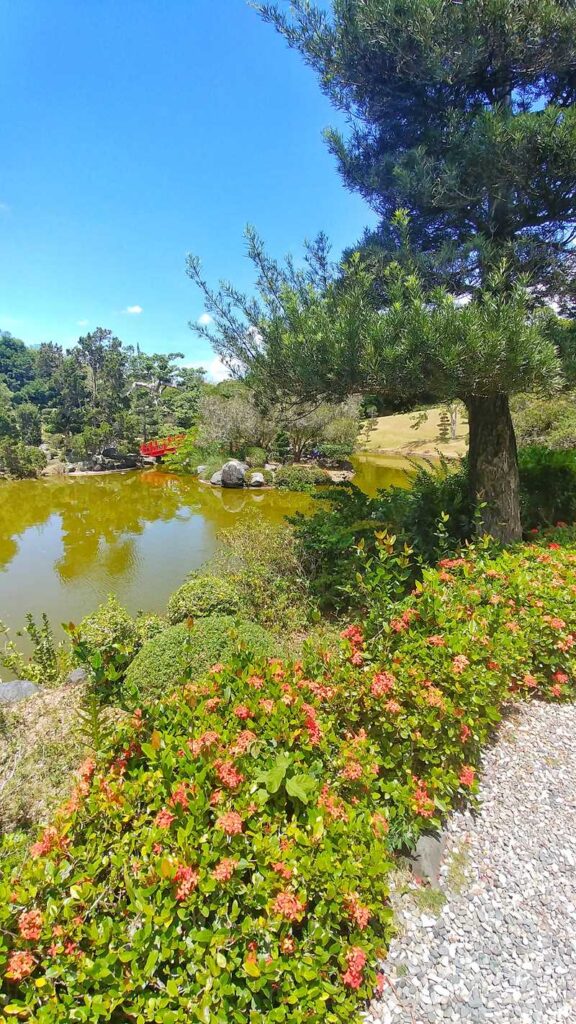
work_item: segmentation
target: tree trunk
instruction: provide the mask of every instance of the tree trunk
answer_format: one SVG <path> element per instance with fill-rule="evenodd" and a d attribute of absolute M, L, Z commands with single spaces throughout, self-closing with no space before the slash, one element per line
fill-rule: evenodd
<path fill-rule="evenodd" d="M 522 535 L 520 515 L 519 477 L 516 442 L 507 395 L 497 395 L 489 397 L 471 397 L 466 401 L 469 421 L 469 481 L 472 498 L 475 502 L 487 504 L 481 511 L 480 523 L 485 531 L 502 543 L 511 543 L 520 539 Z"/>

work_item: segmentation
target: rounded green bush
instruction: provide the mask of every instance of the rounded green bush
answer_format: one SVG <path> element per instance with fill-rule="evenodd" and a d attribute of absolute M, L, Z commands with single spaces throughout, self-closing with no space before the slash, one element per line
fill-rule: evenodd
<path fill-rule="evenodd" d="M 101 604 L 95 611 L 84 618 L 77 627 L 75 631 L 76 640 L 87 647 L 93 653 L 105 653 L 116 647 L 123 647 L 126 651 L 137 650 L 141 643 L 139 630 L 135 621 L 129 613 L 118 601 L 114 595 L 109 595 L 105 603 Z"/>
<path fill-rule="evenodd" d="M 252 477 L 254 473 L 261 473 L 264 478 L 266 484 L 270 484 L 274 482 L 274 475 L 272 471 L 268 470 L 263 467 L 254 467 L 254 469 L 246 473 L 246 483 L 250 484 Z"/>
<path fill-rule="evenodd" d="M 299 466 L 284 466 L 277 471 L 275 477 L 275 482 L 278 487 L 293 491 L 307 491 L 317 485 L 330 483 L 330 476 L 323 470 L 317 467 Z"/>
<path fill-rule="evenodd" d="M 255 446 L 247 448 L 245 454 L 246 460 L 251 467 L 263 466 L 267 460 L 267 453 L 263 448 Z"/>
<path fill-rule="evenodd" d="M 256 656 L 269 656 L 275 653 L 275 643 L 270 634 L 255 623 L 222 615 L 201 618 L 191 627 L 183 623 L 169 627 L 145 644 L 127 669 L 125 683 L 127 689 L 136 688 L 141 699 L 161 697 L 173 687 L 187 671 L 193 676 L 204 673 L 215 663 L 233 656 L 240 646 L 245 647 Z"/>
<path fill-rule="evenodd" d="M 241 606 L 241 599 L 235 586 L 225 577 L 208 574 L 194 574 L 169 598 L 167 613 L 168 620 L 172 624 L 176 624 L 190 617 L 199 618 L 217 614 L 227 615 L 237 613 Z"/>

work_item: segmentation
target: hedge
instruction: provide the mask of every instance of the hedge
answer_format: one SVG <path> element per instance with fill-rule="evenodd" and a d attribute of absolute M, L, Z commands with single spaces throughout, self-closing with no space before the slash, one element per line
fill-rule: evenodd
<path fill-rule="evenodd" d="M 125 676 L 125 688 L 127 692 L 138 691 L 141 701 L 161 697 L 171 691 L 185 672 L 196 675 L 206 672 L 211 665 L 230 656 L 238 645 L 243 645 L 256 655 L 271 655 L 275 649 L 275 642 L 268 632 L 256 624 L 224 615 L 213 615 L 198 619 L 190 626 L 183 623 L 167 628 L 145 644 L 128 667 Z"/>
<path fill-rule="evenodd" d="M 241 597 L 232 582 L 227 578 L 205 573 L 192 574 L 185 583 L 172 594 L 169 600 L 167 610 L 167 616 L 170 623 L 175 624 L 189 618 L 204 617 L 215 614 L 229 615 L 238 612 L 241 606 Z"/>
<path fill-rule="evenodd" d="M 554 701 L 573 699 L 576 640 L 576 553 L 555 537 L 494 556 L 481 549 L 431 568 L 410 598 L 396 604 L 368 643 L 358 623 L 345 628 L 339 647 L 297 662 L 255 661 L 242 650 L 166 700 L 141 710 L 118 737 L 111 760 L 84 764 L 73 798 L 33 845 L 26 863 L 5 878 L 0 896 L 0 925 L 4 1012 L 43 1024 L 59 1021 L 99 1021 L 330 1024 L 358 1021 L 362 1004 L 385 983 L 377 969 L 393 929 L 386 888 L 395 850 L 413 842 L 421 831 L 437 827 L 453 805 L 476 793 L 479 755 L 508 701 L 533 697 Z"/>

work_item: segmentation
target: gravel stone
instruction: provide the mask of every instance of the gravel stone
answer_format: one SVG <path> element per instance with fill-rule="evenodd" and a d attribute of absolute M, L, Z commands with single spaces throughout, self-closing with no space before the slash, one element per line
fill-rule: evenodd
<path fill-rule="evenodd" d="M 485 752 L 482 769 L 479 815 L 466 811 L 455 813 L 447 823 L 445 847 L 438 880 L 447 901 L 436 918 L 418 908 L 418 884 L 408 883 L 413 895 L 406 896 L 406 877 L 393 878 L 391 897 L 400 935 L 393 940 L 382 969 L 388 982 L 380 999 L 372 1001 L 365 1015 L 366 1024 L 437 1024 L 471 1022 L 485 1024 L 561 1024 L 576 1020 L 576 705 L 550 705 L 536 703 L 514 706 L 501 725 L 496 744 Z"/>

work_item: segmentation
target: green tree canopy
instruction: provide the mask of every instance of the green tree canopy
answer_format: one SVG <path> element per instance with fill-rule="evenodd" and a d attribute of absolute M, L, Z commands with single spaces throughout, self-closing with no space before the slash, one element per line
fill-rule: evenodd
<path fill-rule="evenodd" d="M 188 272 L 203 291 L 204 301 L 214 321 L 211 328 L 197 328 L 231 366 L 248 377 L 257 393 L 278 404 L 297 395 L 301 402 L 341 401 L 351 394 L 403 395 L 415 401 L 425 388 L 438 401 L 461 399 L 467 406 L 470 424 L 470 477 L 474 496 L 486 503 L 484 526 L 499 539 L 513 539 L 520 534 L 516 448 L 507 395 L 532 388 L 552 388 L 560 381 L 561 365 L 554 339 L 557 318 L 548 310 L 534 310 L 529 293 L 520 283 L 504 288 L 496 277 L 506 270 L 494 271 L 485 289 L 463 304 L 441 287 L 428 292 L 415 273 L 409 273 L 397 263 L 390 263 L 385 276 L 386 306 L 378 310 L 373 303 L 373 274 L 357 254 L 339 271 L 327 272 L 323 239 L 318 250 L 318 266 L 309 248 L 310 268 L 296 271 L 291 260 L 284 266 L 269 258 L 255 232 L 248 232 L 248 248 L 257 271 L 257 297 L 248 299 L 226 282 L 213 292 L 202 278 L 198 261 L 190 258 Z M 406 225 L 406 214 L 398 213 L 395 219 L 402 230 Z M 323 271 L 323 284 L 319 284 L 318 267 Z"/>
<path fill-rule="evenodd" d="M 576 77 L 576 4 L 567 0 L 464 0 L 333 0 L 331 12 L 302 0 L 287 4 L 260 4 L 260 11 L 317 72 L 324 92 L 349 119 L 350 131 L 346 136 L 332 129 L 326 135 L 346 184 L 361 193 L 382 218 L 381 229 L 367 241 L 390 249 L 390 219 L 397 208 L 407 208 L 412 216 L 415 248 L 426 256 L 451 284 L 479 286 L 492 266 L 505 255 L 511 272 L 527 272 L 540 293 L 574 299 L 576 208 Z"/>

